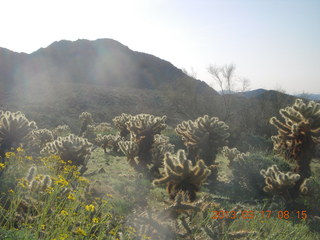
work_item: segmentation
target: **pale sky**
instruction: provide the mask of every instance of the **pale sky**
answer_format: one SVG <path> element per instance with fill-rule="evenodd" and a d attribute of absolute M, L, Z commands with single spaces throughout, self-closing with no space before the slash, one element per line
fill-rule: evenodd
<path fill-rule="evenodd" d="M 76 0 L 2 0 L 0 4 L 0 46 L 18 52 L 30 53 L 42 47 L 46 47 L 55 41 L 66 40 L 109 38 L 119 41 L 133 50 L 151 54 L 168 61 L 177 67 L 195 71 L 198 79 L 203 80 L 212 85 L 212 79 L 207 70 L 210 64 L 215 65 L 236 64 L 236 75 L 250 80 L 250 88 L 282 89 L 289 93 L 320 93 L 320 0 L 136 0 L 92 0 L 88 1 Z"/>

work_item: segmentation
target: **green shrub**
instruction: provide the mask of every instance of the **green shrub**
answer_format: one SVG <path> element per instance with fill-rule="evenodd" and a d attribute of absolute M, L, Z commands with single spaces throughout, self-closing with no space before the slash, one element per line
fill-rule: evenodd
<path fill-rule="evenodd" d="M 239 161 L 234 161 L 232 168 L 232 173 L 233 177 L 229 186 L 230 193 L 233 198 L 246 200 L 261 199 L 267 196 L 263 189 L 265 185 L 264 178 L 260 173 L 261 169 L 266 169 L 273 165 L 277 165 L 281 171 L 290 171 L 291 168 L 289 164 L 281 158 L 273 155 L 266 155 L 261 152 L 256 152 L 258 153 L 253 153 L 240 159 Z"/>

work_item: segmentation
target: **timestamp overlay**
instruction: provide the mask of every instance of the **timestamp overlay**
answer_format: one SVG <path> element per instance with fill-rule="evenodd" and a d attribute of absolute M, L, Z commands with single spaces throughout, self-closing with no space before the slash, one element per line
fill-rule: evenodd
<path fill-rule="evenodd" d="M 285 219 L 283 220 L 292 219 L 300 219 L 304 220 L 308 218 L 308 215 L 306 210 L 296 211 L 278 210 L 280 211 L 267 211 L 269 210 L 259 211 L 248 210 L 234 211 L 235 210 L 229 211 L 221 210 L 219 211 L 212 211 L 212 219 L 249 219 L 260 218 L 264 219 L 266 218 L 275 217 L 279 219 Z"/>

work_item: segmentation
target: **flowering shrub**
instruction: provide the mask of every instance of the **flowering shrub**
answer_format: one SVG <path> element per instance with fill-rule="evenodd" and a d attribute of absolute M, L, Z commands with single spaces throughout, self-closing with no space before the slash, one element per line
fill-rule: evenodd
<path fill-rule="evenodd" d="M 72 162 L 65 162 L 56 155 L 48 155 L 50 156 L 35 159 L 30 156 L 26 156 L 24 150 L 21 148 L 14 152 L 6 152 L 6 164 L 0 165 L 4 173 L 3 177 L 11 180 L 15 178 L 14 184 L 12 184 L 5 190 L 6 194 L 1 199 L 0 216 L 0 224 L 1 228 L 9 230 L 13 228 L 22 231 L 26 231 L 37 239 L 83 239 L 84 235 L 88 239 L 114 239 L 120 235 L 126 234 L 126 228 L 121 224 L 120 217 L 113 212 L 113 206 L 108 200 L 94 197 L 87 198 L 86 193 L 86 189 L 90 183 L 89 180 L 81 176 L 77 166 L 72 165 Z"/>

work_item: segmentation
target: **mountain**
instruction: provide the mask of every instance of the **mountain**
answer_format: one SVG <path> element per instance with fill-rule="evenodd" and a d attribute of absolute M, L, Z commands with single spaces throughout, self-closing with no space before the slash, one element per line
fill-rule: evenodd
<path fill-rule="evenodd" d="M 251 98 L 256 97 L 266 92 L 268 90 L 262 89 L 254 89 L 256 90 L 247 91 L 240 93 L 239 94 L 244 97 L 249 98 Z"/>
<path fill-rule="evenodd" d="M 176 122 L 184 118 L 193 118 L 206 113 L 219 112 L 219 94 L 202 81 L 191 78 L 170 63 L 152 55 L 134 51 L 114 40 L 108 39 L 101 39 L 93 41 L 86 40 L 68 41 L 64 40 L 53 43 L 49 46 L 38 50 L 30 54 L 12 52 L 0 47 L 0 105 L 3 109 L 18 110 L 24 111 L 45 125 L 66 123 L 66 116 L 76 118 L 83 111 L 89 111 L 97 115 L 99 119 L 109 121 L 115 116 L 124 112 L 135 114 L 139 113 L 168 114 L 169 121 Z"/>
<path fill-rule="evenodd" d="M 303 98 L 315 101 L 320 101 L 320 94 L 315 94 L 303 93 L 305 94 L 300 94 L 296 95 L 297 97 L 302 98 Z"/>

